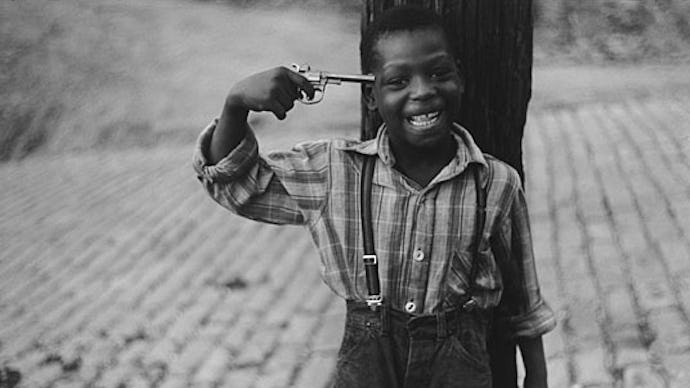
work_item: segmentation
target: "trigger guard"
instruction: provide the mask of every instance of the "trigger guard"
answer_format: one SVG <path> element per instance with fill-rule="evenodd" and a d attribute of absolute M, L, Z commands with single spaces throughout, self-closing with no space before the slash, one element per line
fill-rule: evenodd
<path fill-rule="evenodd" d="M 322 89 L 318 88 L 314 88 L 314 95 L 312 99 L 309 99 L 306 93 L 302 90 L 300 90 L 300 95 L 301 97 L 297 100 L 300 102 L 307 105 L 310 105 L 318 103 L 323 100 L 324 95 L 324 91 Z"/>

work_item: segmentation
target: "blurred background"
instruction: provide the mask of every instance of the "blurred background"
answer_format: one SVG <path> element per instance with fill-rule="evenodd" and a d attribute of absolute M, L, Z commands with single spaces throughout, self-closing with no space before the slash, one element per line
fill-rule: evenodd
<path fill-rule="evenodd" d="M 3 1 L 0 5 L 0 69 L 0 160 L 19 159 L 38 152 L 60 153 L 79 150 L 158 146 L 162 144 L 192 142 L 201 125 L 219 113 L 223 98 L 232 83 L 241 77 L 274 65 L 309 62 L 313 67 L 343 72 L 357 72 L 360 1 L 318 1 L 314 0 L 232 1 L 131 0 L 65 1 L 31 0 L 27 1 Z M 608 98 L 621 92 L 639 94 L 680 88 L 688 84 L 687 62 L 690 49 L 690 3 L 683 0 L 536 0 L 534 9 L 535 25 L 535 108 L 586 98 Z M 356 86 L 332 89 L 319 114 L 345 129 L 357 123 Z M 315 124 L 323 123 L 313 113 L 306 119 Z M 343 111 L 342 105 L 356 109 Z"/>
<path fill-rule="evenodd" d="M 303 229 L 253 223 L 223 211 L 204 194 L 190 166 L 195 137 L 219 113 L 229 86 L 244 76 L 274 66 L 296 63 L 340 73 L 358 73 L 360 1 L 250 0 L 0 0 L 0 295 L 0 387 L 328 387 L 342 333 L 343 305 L 320 280 L 317 256 Z M 558 328 L 544 337 L 551 387 L 684 388 L 690 386 L 690 56 L 690 3 L 686 0 L 535 0 L 533 92 L 523 145 L 528 198 L 541 286 L 558 319 Z M 287 146 L 301 140 L 359 135 L 359 87 L 330 86 L 321 104 L 296 107 L 282 123 L 267 113 L 250 116 L 264 150 Z"/>

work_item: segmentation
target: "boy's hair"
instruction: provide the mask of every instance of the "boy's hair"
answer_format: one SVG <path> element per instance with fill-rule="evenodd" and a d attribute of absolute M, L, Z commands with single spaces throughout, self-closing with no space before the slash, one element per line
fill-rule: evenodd
<path fill-rule="evenodd" d="M 384 36 L 391 33 L 403 31 L 414 31 L 427 28 L 436 29 L 441 32 L 450 50 L 452 50 L 450 36 L 441 17 L 431 10 L 419 6 L 409 5 L 404 5 L 386 9 L 374 22 L 369 25 L 362 35 L 360 43 L 360 57 L 362 72 L 366 74 L 372 72 L 375 66 L 376 54 L 375 47 L 379 39 Z"/>

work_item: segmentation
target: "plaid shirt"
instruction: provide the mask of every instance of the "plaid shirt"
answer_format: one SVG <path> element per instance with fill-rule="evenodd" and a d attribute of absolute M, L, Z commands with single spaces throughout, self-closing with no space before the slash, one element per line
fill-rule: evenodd
<path fill-rule="evenodd" d="M 480 246 L 474 296 L 481 308 L 496 307 L 503 296 L 499 311 L 512 336 L 530 337 L 543 334 L 555 326 L 554 314 L 541 297 L 536 274 L 526 204 L 519 177 L 513 169 L 480 151 L 467 131 L 458 125 L 453 135 L 458 144 L 456 156 L 426 187 L 421 187 L 394 168 L 395 162 L 384 126 L 371 141 L 338 140 L 303 143 L 288 151 L 259 156 L 257 142 L 251 130 L 239 145 L 215 165 L 209 165 L 206 156 L 215 127 L 214 122 L 200 134 L 194 158 L 194 166 L 200 180 L 213 199 L 234 213 L 254 220 L 279 224 L 301 224 L 307 227 L 320 254 L 323 280 L 338 295 L 346 299 L 366 300 L 367 291 L 364 266 L 359 203 L 360 174 L 363 158 L 378 156 L 374 172 L 372 194 L 373 229 L 383 298 L 395 308 L 415 314 L 435 313 L 456 306 L 466 298 L 471 264 L 471 247 L 475 233 L 475 186 L 471 168 L 480 168 L 481 183 L 488 191 L 486 224 Z"/>

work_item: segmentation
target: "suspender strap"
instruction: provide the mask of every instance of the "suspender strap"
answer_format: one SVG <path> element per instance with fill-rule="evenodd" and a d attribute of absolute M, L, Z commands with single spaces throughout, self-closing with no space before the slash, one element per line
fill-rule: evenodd
<path fill-rule="evenodd" d="M 376 310 L 382 304 L 382 300 L 378 270 L 378 262 L 374 247 L 373 228 L 371 206 L 371 192 L 373 175 L 376 159 L 375 157 L 366 157 L 363 163 L 361 179 L 361 193 L 360 197 L 361 203 L 361 217 L 364 248 L 363 263 L 364 261 L 366 279 L 368 291 L 367 304 L 372 310 Z"/>
<path fill-rule="evenodd" d="M 473 170 L 473 174 L 476 192 L 476 205 L 475 228 L 474 240 L 472 246 L 471 267 L 469 281 L 469 288 L 468 293 L 469 299 L 463 304 L 463 308 L 468 311 L 473 309 L 477 306 L 477 302 L 473 297 L 475 289 L 476 278 L 478 274 L 478 267 L 477 262 L 479 258 L 479 250 L 483 235 L 486 218 L 486 192 L 482 187 L 479 172 L 480 165 L 478 163 Z"/>
<path fill-rule="evenodd" d="M 371 207 L 371 190 L 376 157 L 366 157 L 363 163 L 361 179 L 361 219 L 363 236 L 364 252 L 363 258 L 368 292 L 367 304 L 372 310 L 376 310 L 382 303 L 378 270 L 378 261 L 375 251 Z M 469 280 L 468 300 L 463 304 L 463 308 L 469 311 L 476 307 L 477 303 L 473 297 L 478 269 L 477 261 L 479 257 L 479 249 L 483 236 L 486 219 L 486 199 L 487 195 L 481 184 L 479 164 L 472 170 L 476 192 L 476 202 L 475 233 L 472 248 L 472 261 Z"/>

